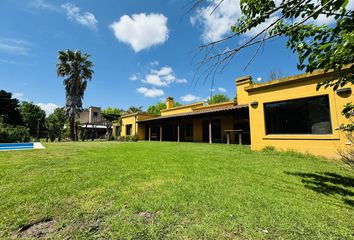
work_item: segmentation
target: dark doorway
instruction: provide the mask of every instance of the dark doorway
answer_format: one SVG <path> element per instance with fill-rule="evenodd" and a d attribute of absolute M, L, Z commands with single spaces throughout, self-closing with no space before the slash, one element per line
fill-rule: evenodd
<path fill-rule="evenodd" d="M 215 119 L 211 121 L 212 129 L 212 142 L 215 143 L 220 143 L 222 142 L 221 135 L 221 120 L 219 119 Z M 203 124 L 202 128 L 203 134 L 203 142 L 209 142 L 209 120 L 203 120 Z"/>

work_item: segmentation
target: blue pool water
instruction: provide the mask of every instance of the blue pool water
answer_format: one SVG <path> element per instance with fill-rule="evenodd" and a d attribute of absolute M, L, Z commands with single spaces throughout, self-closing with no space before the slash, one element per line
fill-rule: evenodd
<path fill-rule="evenodd" d="M 34 143 L 0 143 L 0 151 L 3 150 L 13 150 L 30 149 L 34 149 Z"/>

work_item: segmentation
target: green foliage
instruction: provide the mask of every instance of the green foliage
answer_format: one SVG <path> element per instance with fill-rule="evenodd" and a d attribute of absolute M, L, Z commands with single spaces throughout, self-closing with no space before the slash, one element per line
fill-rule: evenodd
<path fill-rule="evenodd" d="M 345 162 L 351 166 L 354 167 L 354 104 L 350 103 L 349 103 L 344 106 L 344 107 L 342 111 L 342 115 L 349 120 L 349 124 L 341 124 L 340 128 L 346 135 L 347 136 L 347 140 L 350 144 L 344 149 L 340 150 L 340 154 Z"/>
<path fill-rule="evenodd" d="M 166 109 L 166 103 L 162 102 L 159 102 L 154 105 L 150 105 L 147 110 L 147 113 L 152 114 L 159 115 L 161 111 L 161 110 Z M 180 106 L 182 105 L 178 102 L 174 102 L 174 107 Z"/>
<path fill-rule="evenodd" d="M 224 94 L 216 94 L 214 95 L 210 98 L 207 100 L 208 104 L 213 104 L 226 102 L 230 101 L 229 97 L 228 97 Z"/>
<path fill-rule="evenodd" d="M 120 115 L 124 114 L 124 110 L 122 109 L 109 107 L 107 108 L 102 110 L 101 113 L 106 114 L 111 114 Z"/>
<path fill-rule="evenodd" d="M 120 136 L 118 137 L 118 141 L 125 142 L 136 142 L 138 141 L 138 137 L 137 135 L 133 135 L 131 136 Z"/>
<path fill-rule="evenodd" d="M 0 94 L 0 118 L 1 116 L 3 122 L 6 123 L 14 125 L 23 125 L 22 121 L 21 116 L 19 109 L 19 102 L 16 98 L 12 98 L 12 94 L 1 89 Z"/>
<path fill-rule="evenodd" d="M 102 116 L 109 121 L 113 121 L 118 120 L 120 116 L 124 114 L 124 110 L 123 109 L 115 108 L 108 107 L 108 108 L 101 111 Z"/>
<path fill-rule="evenodd" d="M 54 141 L 55 138 L 58 138 L 58 141 L 61 141 L 62 137 L 62 133 L 64 126 L 67 121 L 67 118 L 65 114 L 64 108 L 56 108 L 53 113 L 48 116 L 46 120 L 46 125 L 49 137 L 51 141 Z"/>
<path fill-rule="evenodd" d="M 75 117 L 79 114 L 82 109 L 82 101 L 87 85 L 88 81 L 92 79 L 92 76 L 94 72 L 92 69 L 94 65 L 89 59 L 91 55 L 87 54 L 82 54 L 80 50 L 77 50 L 74 52 L 68 49 L 67 51 L 58 51 L 57 75 L 60 77 L 65 77 L 63 82 L 65 86 L 66 100 L 65 108 L 66 114 L 69 118 L 70 126 L 70 135 L 71 139 L 75 141 L 78 137 L 75 132 L 76 125 L 75 124 Z"/>
<path fill-rule="evenodd" d="M 28 142 L 30 141 L 30 137 L 28 129 L 22 126 L 14 126 L 6 124 L 0 123 L 0 143 L 13 143 L 24 142 Z"/>
<path fill-rule="evenodd" d="M 288 38 L 287 47 L 298 53 L 299 59 L 298 69 L 311 72 L 317 69 L 323 69 L 327 71 L 331 69 L 336 70 L 340 70 L 346 65 L 354 63 L 354 12 L 345 10 L 348 0 L 336 0 L 316 1 L 308 0 L 302 1 L 288 0 L 277 4 L 272 0 L 259 1 L 251 0 L 241 0 L 241 7 L 242 15 L 231 28 L 237 36 L 246 32 L 260 27 L 260 25 L 273 16 L 277 19 L 267 27 L 261 27 L 261 31 L 253 38 L 245 43 L 241 48 L 250 46 L 256 43 L 262 43 L 262 41 L 255 41 L 259 37 L 264 36 L 263 40 L 271 39 L 275 37 L 284 36 Z M 322 86 L 331 87 L 335 90 L 339 87 L 354 83 L 354 65 L 349 69 L 349 74 L 338 75 L 319 84 L 318 88 Z M 317 19 L 319 16 L 334 17 L 336 22 L 335 25 L 330 27 L 325 25 L 319 26 L 312 24 L 308 24 L 308 21 Z"/>
<path fill-rule="evenodd" d="M 46 113 L 38 106 L 30 102 L 23 101 L 20 105 L 20 111 L 25 128 L 26 126 L 29 130 L 29 132 L 32 137 L 37 137 L 37 132 L 41 135 L 43 128 L 44 130 Z"/>
<path fill-rule="evenodd" d="M 131 106 L 126 110 L 126 114 L 130 114 L 142 112 L 143 110 L 142 111 L 143 107 L 141 106 L 137 107 L 133 106 Z"/>

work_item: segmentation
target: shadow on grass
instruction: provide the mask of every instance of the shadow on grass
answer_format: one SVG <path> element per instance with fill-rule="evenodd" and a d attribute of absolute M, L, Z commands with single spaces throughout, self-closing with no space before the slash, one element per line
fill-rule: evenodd
<path fill-rule="evenodd" d="M 338 174 L 329 172 L 319 173 L 313 173 L 291 172 L 285 172 L 286 174 L 301 177 L 301 180 L 305 187 L 312 190 L 322 194 L 329 195 L 335 195 L 337 194 L 343 196 L 343 202 L 351 206 L 354 206 L 354 200 L 348 199 L 348 197 L 354 197 L 354 192 L 350 188 L 354 188 L 354 178 L 342 176 Z"/>

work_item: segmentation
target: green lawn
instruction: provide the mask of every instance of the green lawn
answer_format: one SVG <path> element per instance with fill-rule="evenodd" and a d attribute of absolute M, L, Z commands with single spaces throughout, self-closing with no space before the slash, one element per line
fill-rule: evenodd
<path fill-rule="evenodd" d="M 0 238 L 41 237 L 52 239 L 95 239 L 99 238 L 106 239 L 352 239 L 354 235 L 354 173 L 349 167 L 339 162 L 315 158 L 294 153 L 281 153 L 272 151 L 254 152 L 243 146 L 214 144 L 141 142 L 135 143 L 97 142 L 84 143 L 60 143 L 46 144 L 47 150 L 0 152 Z"/>

